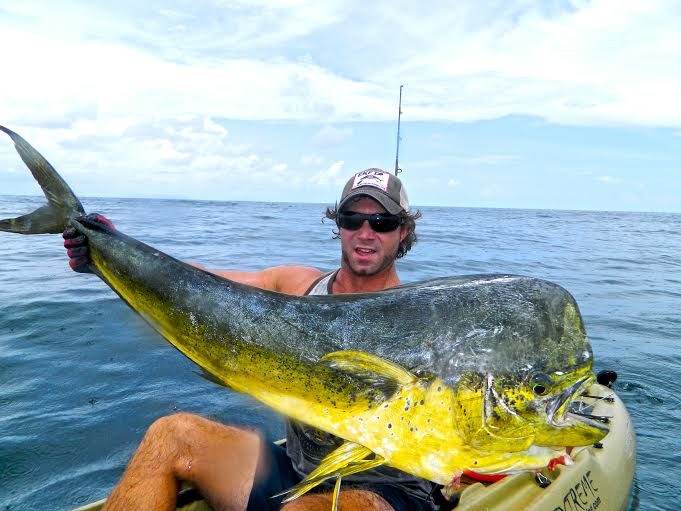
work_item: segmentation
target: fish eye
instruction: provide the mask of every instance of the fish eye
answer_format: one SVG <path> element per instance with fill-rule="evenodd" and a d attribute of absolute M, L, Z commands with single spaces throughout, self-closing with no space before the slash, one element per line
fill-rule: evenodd
<path fill-rule="evenodd" d="M 544 373 L 536 373 L 531 376 L 530 380 L 530 384 L 534 393 L 540 396 L 547 394 L 552 385 L 552 379 L 548 374 Z"/>

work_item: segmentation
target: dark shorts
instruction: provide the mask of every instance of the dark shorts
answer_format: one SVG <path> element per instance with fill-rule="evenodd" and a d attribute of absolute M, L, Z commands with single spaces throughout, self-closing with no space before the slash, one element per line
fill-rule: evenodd
<path fill-rule="evenodd" d="M 294 469 L 284 447 L 271 443 L 267 443 L 268 448 L 265 461 L 269 464 L 269 469 L 262 479 L 256 482 L 252 490 L 248 504 L 247 511 L 276 511 L 280 509 L 281 501 L 284 497 L 271 498 L 272 495 L 279 493 L 300 482 L 301 478 Z M 431 501 L 418 498 L 404 491 L 399 485 L 369 483 L 371 484 L 362 484 L 344 485 L 340 488 L 351 488 L 371 491 L 379 495 L 384 499 L 397 511 L 431 511 L 435 509 Z"/>

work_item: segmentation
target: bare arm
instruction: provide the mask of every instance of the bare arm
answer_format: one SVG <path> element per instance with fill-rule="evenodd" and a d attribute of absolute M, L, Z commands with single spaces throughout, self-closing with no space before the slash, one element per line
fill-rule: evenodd
<path fill-rule="evenodd" d="M 295 295 L 303 295 L 315 280 L 324 275 L 320 270 L 313 268 L 301 266 L 278 266 L 265 269 L 261 271 L 254 272 L 224 271 L 212 270 L 198 264 L 190 263 L 194 266 L 203 270 L 233 281 L 260 288 Z"/>

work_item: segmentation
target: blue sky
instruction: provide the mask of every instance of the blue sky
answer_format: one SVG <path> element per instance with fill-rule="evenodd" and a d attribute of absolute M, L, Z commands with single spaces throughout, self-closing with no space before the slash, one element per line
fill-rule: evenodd
<path fill-rule="evenodd" d="M 628 1 L 602 0 L 549 1 L 433 2 L 279 0 L 106 2 L 65 0 L 31 1 L 0 4 L 0 123 L 22 134 L 51 161 L 80 196 L 100 196 L 320 202 L 333 203 L 351 172 L 372 166 L 394 167 L 397 105 L 400 84 L 404 84 L 400 164 L 412 205 L 427 205 L 681 212 L 681 21 L 681 3 L 675 0 Z M 0 142 L 0 194 L 35 194 L 39 191 L 8 141 Z"/>

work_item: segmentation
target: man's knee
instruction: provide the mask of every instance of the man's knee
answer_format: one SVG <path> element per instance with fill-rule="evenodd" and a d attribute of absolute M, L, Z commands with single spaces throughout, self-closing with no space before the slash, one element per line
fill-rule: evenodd
<path fill-rule="evenodd" d="M 153 422 L 145 434 L 145 440 L 170 443 L 181 449 L 190 446 L 203 443 L 207 440 L 218 438 L 222 441 L 243 441 L 248 438 L 258 438 L 257 433 L 236 427 L 227 425 L 190 413 L 182 412 L 162 417 Z"/>
<path fill-rule="evenodd" d="M 161 444 L 176 448 L 181 448 L 182 444 L 186 442 L 187 438 L 193 434 L 197 427 L 199 417 L 195 415 L 187 413 L 179 413 L 171 415 L 165 416 L 155 420 L 147 430 L 144 437 L 143 442 L 150 444 Z"/>
<path fill-rule="evenodd" d="M 149 451 L 162 462 L 170 466 L 177 477 L 183 478 L 192 477 L 192 467 L 201 466 L 209 459 L 212 466 L 221 458 L 231 459 L 233 464 L 234 458 L 257 457 L 261 440 L 257 433 L 232 426 L 225 425 L 193 414 L 183 412 L 159 418 L 148 429 L 142 444 Z"/>

